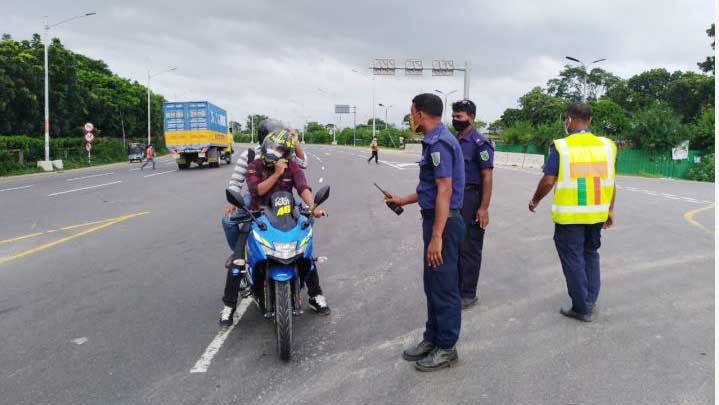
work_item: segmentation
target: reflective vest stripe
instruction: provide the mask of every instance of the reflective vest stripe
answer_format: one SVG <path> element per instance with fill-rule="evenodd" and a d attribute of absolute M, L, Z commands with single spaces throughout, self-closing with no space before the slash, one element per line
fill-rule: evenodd
<path fill-rule="evenodd" d="M 608 211 L 610 204 L 604 204 L 602 205 L 597 205 L 575 206 L 552 205 L 552 211 L 564 213 L 600 213 L 604 211 Z"/>

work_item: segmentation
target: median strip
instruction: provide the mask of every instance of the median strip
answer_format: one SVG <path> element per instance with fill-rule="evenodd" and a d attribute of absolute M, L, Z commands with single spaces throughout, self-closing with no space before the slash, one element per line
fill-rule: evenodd
<path fill-rule="evenodd" d="M 107 183 L 91 186 L 75 189 L 60 192 L 49 194 L 48 197 L 51 197 L 65 194 L 80 191 L 97 188 L 121 183 L 123 182 L 119 179 L 118 181 Z"/>

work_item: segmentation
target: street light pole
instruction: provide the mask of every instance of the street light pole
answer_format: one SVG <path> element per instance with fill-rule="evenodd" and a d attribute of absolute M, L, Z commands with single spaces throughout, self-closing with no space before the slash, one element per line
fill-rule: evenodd
<path fill-rule="evenodd" d="M 581 98 L 582 102 L 586 102 L 587 96 L 586 97 L 587 81 L 589 72 L 587 70 L 587 65 L 579 59 L 569 56 L 565 56 L 565 58 L 571 61 L 579 63 L 582 65 L 584 71 L 584 75 L 582 87 L 582 93 Z M 606 58 L 602 58 L 593 61 L 589 64 L 592 65 L 606 60 Z"/>
<path fill-rule="evenodd" d="M 97 14 L 94 12 L 90 12 L 84 14 L 66 19 L 52 25 L 49 25 L 48 16 L 44 16 L 44 99 L 44 133 L 45 165 L 51 169 L 49 147 L 49 87 L 48 58 L 49 32 L 50 28 L 55 27 L 70 21 L 77 19 L 91 16 Z M 46 167 L 45 170 L 49 170 Z"/>
<path fill-rule="evenodd" d="M 177 70 L 177 67 L 172 67 L 163 71 L 153 74 L 152 75 L 148 68 L 147 75 L 147 145 L 149 146 L 151 143 L 151 97 L 150 82 L 151 78 L 152 78 L 171 71 Z"/>
<path fill-rule="evenodd" d="M 449 92 L 446 93 L 440 90 L 436 89 L 434 91 L 444 96 L 444 106 L 442 115 L 442 119 L 444 122 L 444 118 L 447 107 L 447 100 L 448 96 L 456 92 L 457 92 L 457 90 L 453 90 Z"/>
<path fill-rule="evenodd" d="M 383 103 L 379 103 L 378 105 L 385 108 L 385 128 L 389 127 L 388 126 L 388 109 L 394 106 L 392 105 L 384 105 Z"/>

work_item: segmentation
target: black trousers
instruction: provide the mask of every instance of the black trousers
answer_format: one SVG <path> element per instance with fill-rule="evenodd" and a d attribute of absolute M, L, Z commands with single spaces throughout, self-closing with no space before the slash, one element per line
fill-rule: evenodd
<path fill-rule="evenodd" d="M 372 154 L 368 160 L 369 163 L 374 157 L 376 163 L 378 164 L 378 151 L 372 151 Z"/>
<path fill-rule="evenodd" d="M 460 294 L 462 298 L 473 298 L 477 296 L 478 279 L 479 277 L 481 266 L 484 234 L 485 232 L 476 221 L 476 214 L 481 202 L 481 191 L 478 185 L 477 187 L 469 187 L 465 189 L 462 213 L 466 228 L 465 236 L 460 249 L 459 271 L 460 275 L 459 280 Z"/>
<path fill-rule="evenodd" d="M 600 264 L 598 251 L 601 246 L 601 234 L 603 223 L 595 224 L 577 224 L 567 225 L 555 224 L 554 240 L 557 251 L 559 255 L 569 294 L 572 301 L 572 309 L 576 312 L 582 314 L 589 314 L 589 305 L 595 304 L 598 298 L 601 284 L 600 277 Z"/>

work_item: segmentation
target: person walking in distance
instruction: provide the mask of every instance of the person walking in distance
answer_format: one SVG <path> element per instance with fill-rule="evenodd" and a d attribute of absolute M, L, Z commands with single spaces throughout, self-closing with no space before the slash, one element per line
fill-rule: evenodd
<path fill-rule="evenodd" d="M 155 159 L 155 153 L 154 149 L 152 145 L 148 145 L 146 149 L 145 156 L 146 154 L 146 160 L 141 167 L 142 171 L 147 164 L 152 163 L 152 170 L 155 170 L 155 162 L 154 157 Z"/>
<path fill-rule="evenodd" d="M 376 163 L 378 164 L 378 144 L 376 136 L 372 141 L 370 145 L 371 153 L 371 155 L 367 162 L 370 163 L 373 158 L 374 158 Z"/>
<path fill-rule="evenodd" d="M 554 240 L 561 263 L 572 305 L 559 310 L 563 316 L 591 323 L 600 289 L 600 260 L 598 251 L 600 247 L 601 231 L 612 226 L 614 222 L 615 180 L 616 144 L 609 139 L 593 135 L 588 129 L 591 119 L 591 110 L 585 103 L 575 102 L 568 107 L 564 123 L 567 136 L 554 141 L 549 150 L 549 154 L 543 175 L 529 204 L 529 210 L 534 213 L 540 201 L 554 188 L 554 197 L 551 208 L 552 219 L 555 223 Z"/>

